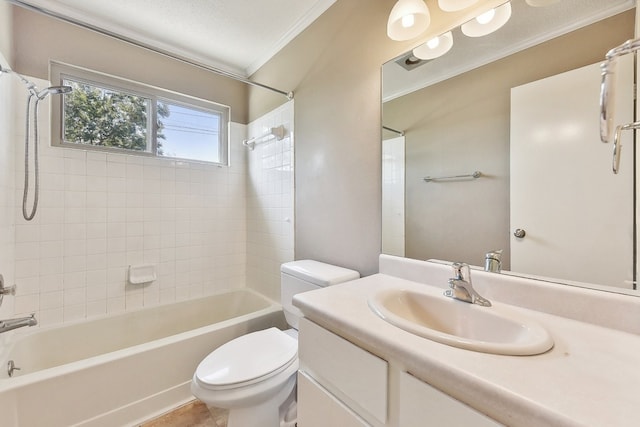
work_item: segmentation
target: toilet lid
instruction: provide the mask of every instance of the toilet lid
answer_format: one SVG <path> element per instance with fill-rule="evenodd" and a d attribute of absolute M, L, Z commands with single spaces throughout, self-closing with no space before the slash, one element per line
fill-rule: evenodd
<path fill-rule="evenodd" d="M 285 365 L 297 356 L 297 341 L 293 338 L 276 328 L 270 328 L 265 330 L 251 333 L 237 338 L 221 346 L 206 357 L 199 365 L 196 370 L 196 377 L 202 384 L 217 387 L 247 382 L 269 374 Z"/>

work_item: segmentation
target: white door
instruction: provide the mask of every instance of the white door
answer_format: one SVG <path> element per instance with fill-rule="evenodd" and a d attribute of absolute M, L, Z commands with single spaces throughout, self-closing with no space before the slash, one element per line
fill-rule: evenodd
<path fill-rule="evenodd" d="M 614 175 L 611 169 L 613 144 L 601 144 L 599 137 L 599 103 L 600 69 L 598 63 L 514 88 L 511 93 L 510 199 L 511 211 L 511 267 L 513 271 L 576 281 L 631 288 L 633 277 L 633 166 L 634 149 L 631 132 L 624 133 L 620 174 Z M 616 110 L 616 123 L 627 123 L 633 121 L 633 64 L 631 55 L 619 64 Z M 526 234 L 521 239 L 513 235 L 516 229 L 524 230 Z"/>
<path fill-rule="evenodd" d="M 383 140 L 382 159 L 382 252 L 389 255 L 404 256 L 405 250 L 405 136 Z"/>

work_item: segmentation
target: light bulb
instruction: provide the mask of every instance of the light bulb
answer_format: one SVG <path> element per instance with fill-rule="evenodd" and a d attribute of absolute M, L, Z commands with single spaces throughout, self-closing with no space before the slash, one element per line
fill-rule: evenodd
<path fill-rule="evenodd" d="M 464 35 L 471 37 L 479 37 L 484 36 L 493 32 L 505 25 L 511 16 L 511 6 L 510 2 L 507 2 L 502 5 L 481 14 L 475 18 L 461 25 L 461 30 Z"/>
<path fill-rule="evenodd" d="M 438 47 L 440 43 L 440 37 L 436 37 L 434 38 L 433 38 L 427 42 L 427 46 L 431 49 L 434 49 Z"/>
<path fill-rule="evenodd" d="M 424 60 L 430 60 L 441 56 L 448 52 L 453 46 L 453 37 L 451 31 L 449 31 L 424 43 L 413 50 L 413 55 L 417 58 Z"/>
<path fill-rule="evenodd" d="M 423 0 L 398 0 L 392 9 L 389 16 L 387 24 L 387 34 L 392 40 L 401 41 L 413 39 L 421 34 L 428 28 L 431 19 L 429 9 Z"/>
<path fill-rule="evenodd" d="M 408 28 L 412 27 L 415 23 L 415 16 L 412 14 L 407 14 L 409 15 L 404 15 L 401 19 L 401 24 L 403 28 Z"/>
<path fill-rule="evenodd" d="M 494 19 L 495 15 L 495 9 L 490 9 L 492 10 L 487 11 L 476 17 L 476 19 L 480 24 L 485 25 L 492 21 Z"/>

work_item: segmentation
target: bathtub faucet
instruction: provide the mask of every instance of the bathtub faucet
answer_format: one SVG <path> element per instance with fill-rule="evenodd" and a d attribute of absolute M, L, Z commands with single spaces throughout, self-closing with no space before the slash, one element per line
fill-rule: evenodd
<path fill-rule="evenodd" d="M 0 320 L 0 333 L 1 333 L 27 326 L 31 327 L 37 325 L 37 321 L 35 318 L 35 313 L 28 317 L 18 318 L 14 319 Z"/>

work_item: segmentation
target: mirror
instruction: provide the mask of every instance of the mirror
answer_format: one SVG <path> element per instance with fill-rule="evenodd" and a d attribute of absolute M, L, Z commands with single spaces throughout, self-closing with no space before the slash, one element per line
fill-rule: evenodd
<path fill-rule="evenodd" d="M 611 145 L 600 143 L 598 130 L 599 64 L 610 49 L 635 36 L 635 0 L 563 0 L 545 7 L 531 7 L 523 0 L 512 0 L 512 17 L 506 25 L 490 35 L 477 38 L 465 37 L 458 28 L 453 30 L 454 47 L 443 56 L 430 60 L 419 60 L 410 52 L 383 64 L 383 121 L 383 253 L 418 259 L 461 261 L 483 267 L 487 251 L 502 249 L 502 269 L 511 273 L 540 277 L 559 282 L 590 286 L 635 294 L 633 139 L 624 140 L 622 175 L 611 174 Z M 617 89 L 626 94 L 617 113 L 623 120 L 633 120 L 632 86 Z M 633 83 L 633 61 L 629 61 L 625 70 Z M 516 230 L 524 230 L 525 236 L 516 238 Z M 573 139 L 573 145 L 563 139 L 567 135 Z"/>

